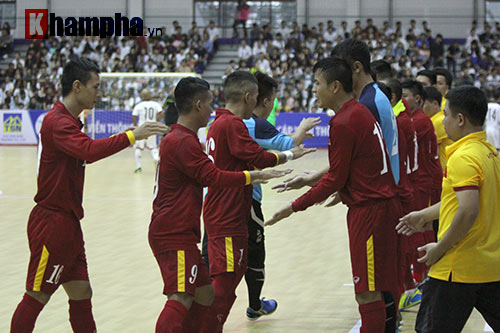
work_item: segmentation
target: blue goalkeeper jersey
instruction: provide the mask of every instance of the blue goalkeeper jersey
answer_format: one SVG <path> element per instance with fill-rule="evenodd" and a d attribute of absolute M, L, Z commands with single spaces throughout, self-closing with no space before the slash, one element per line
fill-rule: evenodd
<path fill-rule="evenodd" d="M 274 150 L 281 151 L 288 150 L 294 147 L 294 142 L 292 138 L 280 132 L 270 123 L 267 120 L 259 118 L 252 114 L 252 118 L 243 120 L 248 130 L 251 137 L 263 148 L 267 150 Z M 262 190 L 261 185 L 255 185 L 253 188 L 253 199 L 262 202 Z"/>
<path fill-rule="evenodd" d="M 395 115 L 392 109 L 390 102 L 384 93 L 381 91 L 376 82 L 372 82 L 364 87 L 358 101 L 367 107 L 380 125 L 386 145 L 387 150 L 389 154 L 392 173 L 396 184 L 398 184 L 400 176 L 399 163 L 398 133 L 398 129 Z"/>

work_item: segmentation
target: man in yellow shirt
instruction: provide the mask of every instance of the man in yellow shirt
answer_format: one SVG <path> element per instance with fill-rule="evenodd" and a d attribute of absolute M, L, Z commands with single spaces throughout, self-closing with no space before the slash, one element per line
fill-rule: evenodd
<path fill-rule="evenodd" d="M 430 86 L 424 88 L 424 101 L 423 110 L 425 114 L 429 116 L 433 124 L 434 129 L 436 134 L 438 146 L 438 156 L 444 173 L 446 165 L 447 158 L 446 157 L 445 148 L 454 142 L 450 139 L 449 139 L 444 128 L 443 121 L 444 117 L 444 113 L 441 108 L 442 94 L 435 88 Z"/>
<path fill-rule="evenodd" d="M 487 111 L 487 100 L 485 95 L 480 89 L 470 86 L 463 86 L 450 91 L 447 96 L 448 101 L 445 110 L 444 126 L 449 137 L 456 142 L 447 148 L 448 165 L 443 180 L 443 188 L 441 202 L 423 210 L 410 213 L 401 219 L 401 223 L 397 226 L 398 232 L 408 235 L 428 229 L 431 221 L 439 218 L 438 242 L 430 243 L 417 249 L 425 255 L 418 259 L 430 266 L 429 279 L 423 286 L 422 307 L 425 303 L 429 311 L 425 319 L 428 325 L 425 332 L 461 332 L 473 309 L 477 309 L 494 331 L 500 332 L 500 204 L 500 158 L 497 151 L 486 139 L 486 135 L 482 128 Z"/>

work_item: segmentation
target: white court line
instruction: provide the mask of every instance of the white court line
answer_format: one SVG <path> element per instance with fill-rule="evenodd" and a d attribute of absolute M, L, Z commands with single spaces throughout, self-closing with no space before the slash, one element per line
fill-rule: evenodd
<path fill-rule="evenodd" d="M 354 286 L 354 284 L 352 283 L 344 283 L 344 286 Z"/>
<path fill-rule="evenodd" d="M 361 324 L 361 320 L 359 320 L 355 325 L 349 332 L 350 333 L 359 333 L 360 331 Z"/>
<path fill-rule="evenodd" d="M 486 323 L 485 322 L 484 332 L 493 332 L 493 329 Z"/>

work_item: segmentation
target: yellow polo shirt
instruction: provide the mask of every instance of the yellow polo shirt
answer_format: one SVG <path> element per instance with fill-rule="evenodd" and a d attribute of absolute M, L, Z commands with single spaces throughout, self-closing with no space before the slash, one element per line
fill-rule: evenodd
<path fill-rule="evenodd" d="M 450 226 L 458 208 L 458 203 L 455 192 L 460 190 L 479 189 L 479 213 L 473 225 L 465 237 L 448 250 L 442 258 L 431 267 L 429 274 L 432 278 L 448 281 L 451 273 L 453 282 L 472 283 L 482 283 L 500 281 L 500 158 L 495 148 L 487 141 L 485 131 L 469 134 L 446 148 L 448 160 L 447 170 L 443 179 L 443 185 L 439 221 L 438 240 L 442 239 Z"/>
<path fill-rule="evenodd" d="M 447 100 L 444 95 L 443 97 L 442 95 L 441 110 L 442 111 L 444 111 L 446 104 Z"/>
<path fill-rule="evenodd" d="M 444 112 L 440 111 L 432 116 L 431 119 L 436 134 L 438 146 L 438 152 L 441 165 L 444 173 L 447 159 L 446 154 L 446 147 L 452 144 L 454 142 L 448 138 L 446 131 L 445 131 L 443 122 L 444 116 Z"/>

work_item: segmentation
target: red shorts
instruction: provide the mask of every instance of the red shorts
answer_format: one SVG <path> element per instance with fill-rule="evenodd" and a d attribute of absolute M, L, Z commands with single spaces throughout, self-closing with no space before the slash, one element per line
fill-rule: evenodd
<path fill-rule="evenodd" d="M 70 214 L 63 212 L 52 211 L 36 205 L 30 215 L 27 228 L 30 251 L 30 258 L 26 283 L 26 290 L 41 291 L 48 294 L 52 294 L 60 285 L 66 282 L 78 280 L 89 280 L 87 268 L 87 264 L 83 236 L 80 224 L 77 218 Z"/>
<path fill-rule="evenodd" d="M 167 251 L 156 255 L 155 257 L 159 265 L 164 284 L 163 292 L 165 295 L 173 293 L 187 293 L 194 296 L 196 288 L 211 284 L 206 265 L 202 258 L 200 250 L 194 245 L 183 250 L 177 250 Z"/>
<path fill-rule="evenodd" d="M 224 273 L 235 273 L 242 276 L 246 273 L 247 267 L 247 260 L 248 238 L 246 237 L 234 236 L 232 237 L 221 237 L 208 240 L 208 253 L 210 260 L 210 275 L 213 276 Z"/>
<path fill-rule="evenodd" d="M 347 216 L 351 262 L 355 292 L 359 293 L 369 291 L 398 291 L 401 284 L 399 276 L 398 263 L 399 250 L 397 234 L 395 228 L 402 213 L 399 197 L 382 201 L 370 205 L 350 208 Z"/>

